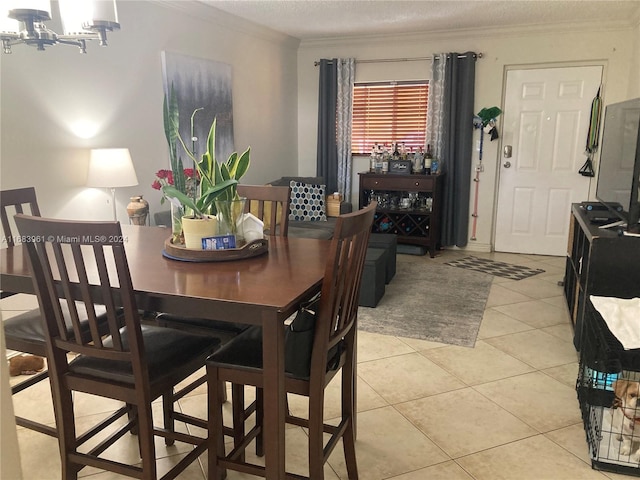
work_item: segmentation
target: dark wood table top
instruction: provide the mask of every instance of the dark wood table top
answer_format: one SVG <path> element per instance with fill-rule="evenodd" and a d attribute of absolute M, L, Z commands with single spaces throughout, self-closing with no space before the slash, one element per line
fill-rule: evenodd
<path fill-rule="evenodd" d="M 134 289 L 138 294 L 139 307 L 149 310 L 169 311 L 186 315 L 199 315 L 224 320 L 228 318 L 227 306 L 243 307 L 248 312 L 280 311 L 279 317 L 293 313 L 299 303 L 319 289 L 323 277 L 329 241 L 313 239 L 273 237 L 269 239 L 269 250 L 266 254 L 250 258 L 230 261 L 198 263 L 173 260 L 162 256 L 164 241 L 171 235 L 167 228 L 122 225 L 125 247 Z M 22 247 L 18 246 L 0 250 L 0 287 L 5 291 L 33 293 L 33 288 L 26 259 Z M 211 311 L 211 302 L 216 302 L 218 311 Z M 247 318 L 248 323 L 259 323 Z"/>

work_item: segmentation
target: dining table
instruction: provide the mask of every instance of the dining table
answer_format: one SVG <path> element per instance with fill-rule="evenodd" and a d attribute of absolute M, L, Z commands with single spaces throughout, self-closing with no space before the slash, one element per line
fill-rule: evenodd
<path fill-rule="evenodd" d="M 320 291 L 331 241 L 308 238 L 268 236 L 268 248 L 265 253 L 253 257 L 223 261 L 180 261 L 163 255 L 165 242 L 172 232 L 168 228 L 128 225 L 121 225 L 126 254 L 138 308 L 142 310 L 261 326 L 263 335 L 264 427 L 266 438 L 277 438 L 278 442 L 266 442 L 264 446 L 266 479 L 285 479 L 285 418 L 286 408 L 284 354 L 285 320 L 297 311 L 299 304 Z M 34 294 L 26 252 L 20 244 L 0 250 L 0 285 L 3 291 Z"/>

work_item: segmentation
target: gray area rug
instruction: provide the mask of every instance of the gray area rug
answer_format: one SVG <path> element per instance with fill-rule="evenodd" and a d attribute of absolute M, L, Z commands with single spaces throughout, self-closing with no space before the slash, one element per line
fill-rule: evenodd
<path fill-rule="evenodd" d="M 493 278 L 491 275 L 438 264 L 398 262 L 396 275 L 386 287 L 384 296 L 375 308 L 359 307 L 358 316 L 359 330 L 401 337 L 421 339 L 468 347 L 474 347 Z"/>

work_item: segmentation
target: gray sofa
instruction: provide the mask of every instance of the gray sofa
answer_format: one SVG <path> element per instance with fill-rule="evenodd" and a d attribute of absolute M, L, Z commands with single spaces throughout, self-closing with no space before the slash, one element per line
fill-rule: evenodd
<path fill-rule="evenodd" d="M 294 237 L 316 238 L 321 239 L 331 239 L 335 228 L 336 217 L 327 217 L 327 221 L 303 221 L 289 220 L 288 235 Z M 290 186 L 291 181 L 313 184 L 325 184 L 323 177 L 282 177 L 267 184 L 277 186 Z M 340 206 L 340 214 L 349 213 L 352 211 L 352 204 L 343 201 Z"/>

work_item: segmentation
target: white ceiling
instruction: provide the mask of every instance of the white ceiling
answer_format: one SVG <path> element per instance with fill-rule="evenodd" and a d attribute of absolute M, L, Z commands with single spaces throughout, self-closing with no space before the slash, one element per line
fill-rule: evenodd
<path fill-rule="evenodd" d="M 461 1 L 401 0 L 200 0 L 202 4 L 209 5 L 247 20 L 302 40 L 333 37 L 443 31 L 525 26 L 541 26 L 553 24 L 599 24 L 612 22 L 635 25 L 640 21 L 640 0 L 606 1 L 512 0 L 508 1 L 488 0 Z"/>

